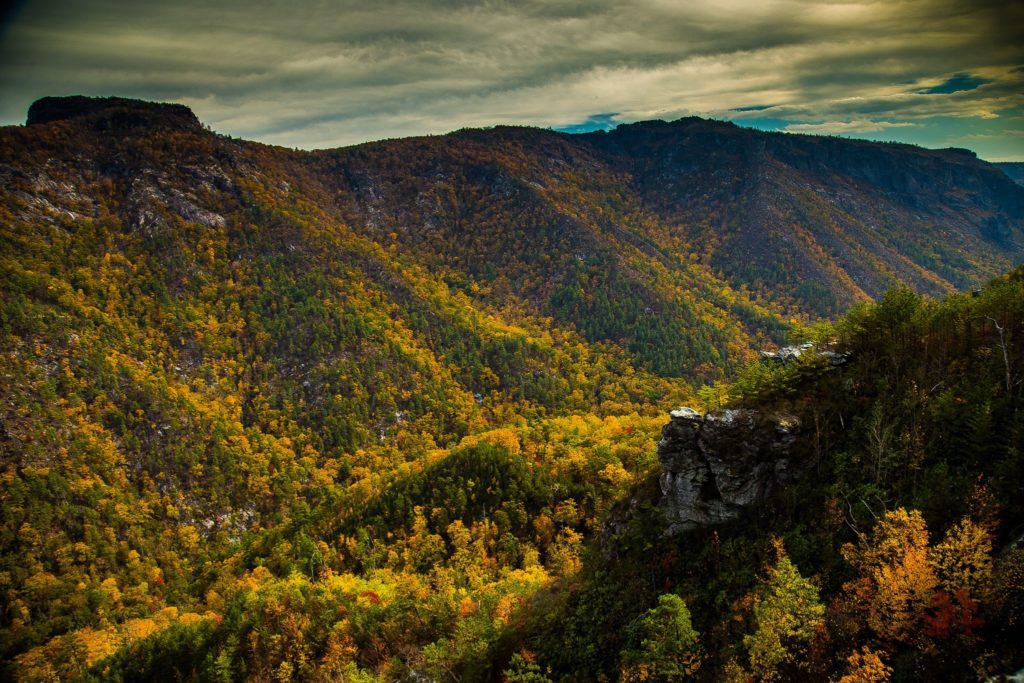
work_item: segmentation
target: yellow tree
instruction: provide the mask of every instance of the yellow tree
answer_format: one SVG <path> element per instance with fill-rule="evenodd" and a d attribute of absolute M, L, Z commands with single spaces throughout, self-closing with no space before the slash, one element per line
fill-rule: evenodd
<path fill-rule="evenodd" d="M 843 547 L 843 556 L 859 571 L 860 579 L 849 586 L 857 600 L 867 611 L 867 623 L 878 636 L 891 641 L 909 643 L 918 636 L 918 627 L 930 604 L 939 582 L 929 561 L 928 534 L 924 519 L 918 511 L 900 508 L 886 514 L 875 526 L 870 539 L 863 537 L 857 545 L 848 544 Z"/>
<path fill-rule="evenodd" d="M 959 590 L 967 590 L 973 597 L 978 597 L 982 589 L 991 582 L 993 568 L 991 535 L 985 528 L 968 518 L 964 518 L 949 530 L 942 541 L 930 551 L 929 560 L 937 575 L 943 589 L 952 594 Z"/>
<path fill-rule="evenodd" d="M 860 652 L 855 651 L 847 658 L 848 668 L 847 673 L 840 679 L 838 683 L 884 683 L 889 680 L 893 671 L 883 660 L 879 652 L 872 651 L 868 647 L 864 647 Z"/>

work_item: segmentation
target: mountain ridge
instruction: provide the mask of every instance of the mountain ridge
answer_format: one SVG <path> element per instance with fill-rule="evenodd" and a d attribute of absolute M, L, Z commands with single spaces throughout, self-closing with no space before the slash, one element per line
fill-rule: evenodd
<path fill-rule="evenodd" d="M 121 183 L 138 151 L 111 152 L 110 130 L 141 141 L 147 130 L 209 152 L 260 175 L 260 156 L 287 176 L 288 193 L 313 202 L 324 220 L 342 223 L 414 261 L 472 285 L 488 305 L 503 307 L 513 301 L 532 315 L 550 316 L 581 331 L 591 342 L 620 342 L 660 373 L 693 372 L 698 365 L 730 363 L 719 350 L 729 338 L 778 337 L 779 317 L 833 315 L 900 282 L 932 295 L 971 287 L 1024 259 L 1024 191 L 990 165 L 958 150 L 929 151 L 906 145 L 766 133 L 696 118 L 622 125 L 610 132 L 574 134 L 511 126 L 455 131 L 446 135 L 391 140 L 303 153 L 206 134 L 188 108 L 112 98 L 40 99 L 26 129 L 6 128 L 6 135 L 54 126 L 87 126 L 108 166 L 93 171 Z M 193 181 L 213 190 L 231 183 L 220 169 L 217 182 L 180 175 L 167 206 L 187 220 L 214 220 L 214 214 L 182 198 Z M 728 334 L 695 331 L 700 347 L 662 355 L 654 346 L 670 347 L 684 336 L 679 325 L 692 316 L 734 321 Z M 654 312 L 645 340 L 633 335 L 637 309 Z M 161 159 L 176 163 L 169 147 L 150 160 L 143 178 L 160 174 Z M 594 322 L 595 315 L 631 319 L 624 324 Z M 125 189 L 128 204 L 138 204 L 141 190 Z M 202 154 L 191 154 L 191 168 L 203 166 Z"/>
<path fill-rule="evenodd" d="M 926 511 L 933 532 L 947 531 L 971 507 L 971 486 L 985 473 L 1005 517 L 1007 543 L 1019 525 L 1021 271 L 992 281 L 975 296 L 952 294 L 944 304 L 897 286 L 874 305 L 867 300 L 888 282 L 935 293 L 971 285 L 1018 256 L 1017 186 L 964 154 L 929 155 L 895 176 L 867 178 L 891 150 L 829 152 L 805 141 L 754 136 L 712 121 L 652 124 L 590 137 L 508 126 L 307 153 L 217 136 L 177 109 L 131 101 L 55 101 L 37 110 L 32 126 L 0 128 L 0 578 L 0 676 L 40 679 L 250 678 L 446 679 L 499 680 L 506 665 L 535 681 L 534 656 L 564 681 L 642 674 L 643 611 L 676 585 L 704 636 L 709 681 L 737 662 L 771 533 L 784 535 L 794 563 L 822 578 L 823 596 L 840 609 L 849 572 L 836 546 L 848 539 L 839 494 L 885 498 Z M 806 427 L 793 453 L 812 455 L 816 471 L 705 538 L 698 533 L 667 540 L 657 504 L 657 443 L 668 408 L 729 406 L 795 413 Z M 838 369 L 814 352 L 796 364 L 757 362 L 760 348 L 811 336 L 823 347 L 845 343 L 851 360 Z M 836 621 L 818 673 L 825 681 L 863 638 Z M 1013 633 L 984 635 L 998 649 L 990 673 L 1015 661 Z M 1013 591 L 984 603 L 986 619 L 1015 607 Z M 860 301 L 844 319 L 807 328 L 800 322 L 828 316 L 849 301 Z M 618 539 L 594 548 L 609 520 Z M 870 506 L 846 521 L 868 529 Z M 933 187 L 923 183 L 932 168 L 945 169 Z M 1017 564 L 996 571 L 1009 582 Z"/>

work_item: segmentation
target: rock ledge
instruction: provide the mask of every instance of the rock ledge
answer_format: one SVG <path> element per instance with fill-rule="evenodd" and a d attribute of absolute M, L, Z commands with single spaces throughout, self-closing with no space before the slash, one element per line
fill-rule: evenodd
<path fill-rule="evenodd" d="M 791 451 L 801 424 L 795 416 L 780 414 L 767 415 L 751 410 L 730 410 L 716 411 L 703 416 L 691 408 L 684 407 L 670 412 L 671 420 L 663 429 L 657 451 L 662 467 L 660 483 L 662 495 L 661 503 L 669 522 L 668 534 L 724 522 L 737 517 L 742 510 L 758 503 L 805 474 L 809 463 L 795 460 Z"/>

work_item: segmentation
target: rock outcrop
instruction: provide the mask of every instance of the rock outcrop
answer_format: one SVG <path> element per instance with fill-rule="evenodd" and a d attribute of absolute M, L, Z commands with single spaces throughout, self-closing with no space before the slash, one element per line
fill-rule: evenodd
<path fill-rule="evenodd" d="M 97 130 L 124 130 L 138 128 L 176 129 L 197 131 L 202 130 L 202 125 L 191 109 L 181 104 L 158 103 L 115 97 L 102 97 L 68 96 L 64 97 L 44 97 L 34 102 L 29 109 L 25 125 L 36 125 L 71 119 L 83 119 L 89 121 Z"/>
<path fill-rule="evenodd" d="M 669 523 L 668 532 L 673 533 L 715 524 L 735 518 L 743 509 L 758 503 L 805 474 L 810 462 L 794 457 L 793 448 L 800 425 L 796 417 L 778 414 L 767 415 L 751 410 L 727 410 L 713 412 L 703 416 L 688 407 L 671 411 L 671 420 L 663 429 L 657 452 L 663 469 L 660 481 L 662 496 L 661 502 Z"/>
<path fill-rule="evenodd" d="M 817 349 L 811 341 L 799 345 L 782 347 L 774 351 L 760 350 L 760 359 L 764 364 L 773 362 L 785 365 L 796 362 L 807 353 L 813 353 L 827 361 L 831 366 L 840 366 L 849 361 L 850 355 L 846 352 L 838 352 L 828 349 Z"/>
<path fill-rule="evenodd" d="M 760 351 L 760 357 L 763 362 L 774 361 L 784 364 L 788 364 L 797 360 L 805 353 L 813 349 L 814 345 L 809 341 L 799 345 L 782 347 L 774 351 Z"/>

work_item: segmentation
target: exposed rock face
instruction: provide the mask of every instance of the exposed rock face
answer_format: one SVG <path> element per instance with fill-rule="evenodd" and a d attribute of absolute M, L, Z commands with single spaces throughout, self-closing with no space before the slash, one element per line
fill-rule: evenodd
<path fill-rule="evenodd" d="M 775 351 L 760 351 L 760 356 L 762 361 L 774 361 L 785 364 L 798 360 L 804 353 L 814 348 L 814 346 L 811 342 L 807 342 L 800 345 L 782 347 Z"/>
<path fill-rule="evenodd" d="M 669 522 L 668 532 L 673 533 L 723 522 L 736 517 L 742 509 L 761 502 L 776 491 L 801 477 L 810 463 L 795 461 L 791 450 L 800 426 L 796 417 L 782 415 L 766 415 L 750 410 L 729 410 L 713 412 L 703 416 L 688 407 L 671 412 L 671 420 L 663 429 L 658 452 L 663 471 L 660 480 L 663 507 Z"/>
<path fill-rule="evenodd" d="M 34 125 L 69 119 L 88 119 L 100 130 L 122 130 L 134 128 L 157 128 L 202 131 L 202 124 L 188 107 L 178 104 L 155 103 L 116 97 L 97 98 L 81 96 L 63 97 L 44 97 L 34 102 L 29 108 L 26 125 Z"/>
<path fill-rule="evenodd" d="M 826 349 L 822 350 L 816 349 L 812 342 L 806 342 L 799 345 L 782 347 L 774 351 L 763 350 L 759 351 L 761 362 L 766 363 L 776 362 L 785 365 L 798 361 L 805 353 L 812 352 L 825 359 L 832 366 L 842 365 L 849 361 L 850 355 L 845 352 L 838 352 Z"/>

